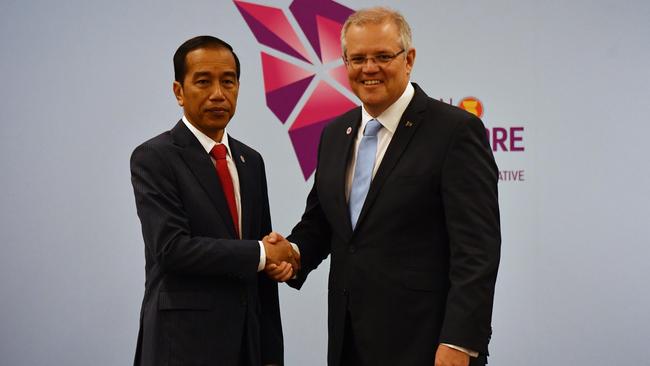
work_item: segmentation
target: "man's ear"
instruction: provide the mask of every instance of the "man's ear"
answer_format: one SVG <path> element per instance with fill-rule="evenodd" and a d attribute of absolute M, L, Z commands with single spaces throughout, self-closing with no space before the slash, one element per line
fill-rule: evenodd
<path fill-rule="evenodd" d="M 184 103 L 183 88 L 181 84 L 177 81 L 173 81 L 173 91 L 176 98 L 179 106 L 183 107 Z"/>
<path fill-rule="evenodd" d="M 407 74 L 410 76 L 415 60 L 416 52 L 415 48 L 412 48 L 407 51 L 406 58 L 407 70 Z"/>

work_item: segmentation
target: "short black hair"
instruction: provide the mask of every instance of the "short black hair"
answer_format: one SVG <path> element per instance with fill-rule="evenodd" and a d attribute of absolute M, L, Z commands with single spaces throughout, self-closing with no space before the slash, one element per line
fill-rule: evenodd
<path fill-rule="evenodd" d="M 197 49 L 206 48 L 224 48 L 230 51 L 234 57 L 236 68 L 236 74 L 238 81 L 240 77 L 240 62 L 232 47 L 226 42 L 218 38 L 211 36 L 204 35 L 192 38 L 184 42 L 176 51 L 173 58 L 175 78 L 176 81 L 182 84 L 186 73 L 186 57 L 188 53 Z"/>

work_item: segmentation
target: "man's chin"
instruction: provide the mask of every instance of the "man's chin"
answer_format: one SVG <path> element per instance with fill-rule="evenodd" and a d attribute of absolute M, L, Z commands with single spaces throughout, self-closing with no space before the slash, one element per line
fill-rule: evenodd
<path fill-rule="evenodd" d="M 360 98 L 361 101 L 366 108 L 366 110 L 375 110 L 381 108 L 381 106 L 385 104 L 384 98 L 379 98 L 375 96 L 363 96 L 363 94 Z"/>
<path fill-rule="evenodd" d="M 205 120 L 209 121 L 213 121 L 217 122 L 222 121 L 228 121 L 232 115 L 228 112 L 224 111 L 206 111 L 204 115 Z"/>
<path fill-rule="evenodd" d="M 205 119 L 208 125 L 212 126 L 213 127 L 221 129 L 225 128 L 228 123 L 230 119 L 230 115 L 226 115 L 222 116 L 208 116 L 210 117 Z"/>

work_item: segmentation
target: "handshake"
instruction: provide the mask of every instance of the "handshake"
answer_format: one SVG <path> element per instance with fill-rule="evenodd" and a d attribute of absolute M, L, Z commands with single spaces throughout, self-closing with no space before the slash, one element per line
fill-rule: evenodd
<path fill-rule="evenodd" d="M 265 236 L 262 240 L 266 256 L 266 265 L 264 270 L 269 277 L 274 280 L 280 282 L 284 282 L 292 278 L 300 268 L 300 255 L 298 251 L 294 249 L 292 244 L 279 234 L 272 231 L 269 235 Z"/>

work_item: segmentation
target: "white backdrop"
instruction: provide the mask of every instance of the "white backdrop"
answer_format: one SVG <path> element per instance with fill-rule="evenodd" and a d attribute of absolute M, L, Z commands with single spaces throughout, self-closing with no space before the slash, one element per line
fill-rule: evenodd
<path fill-rule="evenodd" d="M 237 114 L 229 127 L 232 134 L 260 151 L 266 161 L 274 228 L 286 234 L 299 219 L 311 181 L 303 179 L 286 130 L 265 105 L 258 44 L 232 1 L 112 1 L 108 2 L 7 0 L 0 2 L 0 104 L 2 116 L 0 138 L 0 365 L 125 365 L 132 362 L 144 285 L 143 245 L 131 188 L 128 159 L 135 145 L 171 127 L 182 114 L 171 93 L 173 52 L 185 40 L 198 34 L 212 34 L 231 42 L 242 61 L 242 81 Z M 412 25 L 417 53 L 414 78 L 430 96 L 456 101 L 472 95 L 484 102 L 486 127 L 523 127 L 522 152 L 494 152 L 501 170 L 524 170 L 524 181 L 501 181 L 500 188 L 504 252 L 497 286 L 490 365 L 646 365 L 650 325 L 650 292 L 645 282 L 650 276 L 650 178 L 647 143 L 650 109 L 650 1 L 466 1 L 428 2 L 404 0 L 396 4 Z M 325 365 L 327 265 L 320 267 L 300 292 L 281 286 L 286 365 Z M 384 3 L 343 0 L 339 2 L 353 9 Z M 291 1 L 255 1 L 286 9 Z"/>

